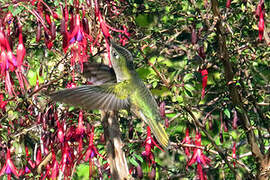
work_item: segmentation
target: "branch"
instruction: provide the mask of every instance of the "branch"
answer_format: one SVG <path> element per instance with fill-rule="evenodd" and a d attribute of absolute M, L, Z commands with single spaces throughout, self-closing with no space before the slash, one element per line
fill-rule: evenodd
<path fill-rule="evenodd" d="M 112 175 L 112 179 L 124 180 L 125 179 L 133 179 L 129 176 L 129 172 L 125 155 L 124 151 L 122 150 L 123 144 L 120 137 L 121 137 L 119 125 L 116 112 L 112 111 L 109 112 L 101 111 L 101 117 L 104 130 L 105 140 L 106 138 L 106 145 L 108 157 L 108 162 L 110 167 L 110 171 Z"/>
<path fill-rule="evenodd" d="M 251 150 L 253 154 L 255 157 L 259 162 L 263 160 L 263 154 L 262 154 L 256 141 L 255 135 L 253 130 L 251 127 L 249 118 L 247 113 L 243 106 L 240 95 L 237 90 L 233 82 L 232 84 L 229 84 L 229 89 L 232 102 L 234 106 L 235 106 L 239 116 L 239 119 L 243 121 L 246 131 L 245 131 L 248 138 L 248 141 L 251 146 Z M 219 20 L 217 20 L 216 29 L 216 34 L 218 38 L 219 53 L 219 57 L 223 64 L 225 74 L 225 78 L 227 82 L 229 82 L 233 81 L 234 74 L 232 68 L 232 66 L 229 59 L 229 56 L 226 44 L 226 33 L 221 21 L 221 16 L 219 12 L 218 4 L 217 0 L 211 0 L 212 6 L 212 10 L 215 17 L 213 17 Z"/>

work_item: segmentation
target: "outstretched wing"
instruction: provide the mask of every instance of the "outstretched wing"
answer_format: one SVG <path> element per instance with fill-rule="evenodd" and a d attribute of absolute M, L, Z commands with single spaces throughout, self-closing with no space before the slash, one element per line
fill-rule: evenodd
<path fill-rule="evenodd" d="M 53 101 L 57 101 L 61 102 L 78 107 L 81 107 L 88 110 L 100 109 L 103 110 L 116 110 L 125 109 L 129 108 L 130 105 L 129 100 L 129 94 L 126 93 L 122 91 L 118 91 L 125 88 L 123 88 L 124 83 L 122 81 L 121 83 L 117 83 L 98 85 L 100 86 L 88 85 L 82 86 L 74 88 L 70 88 L 58 91 L 51 94 L 50 95 L 50 96 Z"/>
<path fill-rule="evenodd" d="M 84 62 L 83 65 L 83 70 L 82 75 L 87 78 L 87 80 L 93 84 L 94 85 L 99 85 L 107 83 L 115 83 L 117 82 L 115 73 L 113 69 L 106 65 L 98 63 L 94 63 Z M 81 66 L 79 65 L 78 64 L 77 68 L 80 73 L 81 71 Z"/>

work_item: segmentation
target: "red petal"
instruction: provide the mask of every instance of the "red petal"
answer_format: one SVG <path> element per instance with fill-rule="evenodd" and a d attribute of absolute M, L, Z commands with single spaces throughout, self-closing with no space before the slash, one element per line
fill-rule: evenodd
<path fill-rule="evenodd" d="M 226 5 L 227 8 L 230 8 L 231 2 L 231 0 L 227 0 Z"/>
<path fill-rule="evenodd" d="M 9 158 L 7 161 L 7 166 L 9 166 L 13 174 L 17 177 L 19 177 L 19 175 L 17 171 L 17 169 L 13 163 Z"/>
<path fill-rule="evenodd" d="M 6 164 L 5 164 L 0 171 L 0 176 L 4 175 L 6 168 Z"/>

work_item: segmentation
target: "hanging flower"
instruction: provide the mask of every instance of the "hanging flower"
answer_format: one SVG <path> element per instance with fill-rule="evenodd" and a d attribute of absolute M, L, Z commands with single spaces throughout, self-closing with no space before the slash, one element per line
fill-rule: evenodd
<path fill-rule="evenodd" d="M 205 68 L 204 70 L 201 70 L 202 82 L 202 87 L 201 98 L 203 99 L 205 95 L 205 89 L 207 85 L 208 72 Z"/>
<path fill-rule="evenodd" d="M 90 179 L 92 175 L 93 162 L 93 158 L 98 156 L 104 159 L 105 159 L 98 151 L 94 144 L 93 139 L 94 141 L 94 126 L 92 126 L 92 130 L 89 135 L 89 144 L 85 154 L 85 161 L 88 161 L 89 159 L 89 175 Z"/>
<path fill-rule="evenodd" d="M 186 128 L 185 137 L 182 143 L 189 144 L 191 144 L 191 139 L 189 135 L 189 128 L 188 127 Z M 184 147 L 185 153 L 189 158 L 190 155 L 190 148 L 188 147 Z"/>
<path fill-rule="evenodd" d="M 3 94 L 0 94 L 0 107 L 4 112 L 5 110 L 5 106 L 7 105 L 7 101 L 2 100 L 4 99 L 4 98 Z"/>
<path fill-rule="evenodd" d="M 2 174 L 7 174 L 8 178 L 8 180 L 12 179 L 11 178 L 11 173 L 13 173 L 18 179 L 19 177 L 19 175 L 17 169 L 11 159 L 10 154 L 10 150 L 8 147 L 6 157 L 6 161 L 4 165 L 0 171 L 0 176 L 4 175 Z"/>
<path fill-rule="evenodd" d="M 191 164 L 197 163 L 197 173 L 199 176 L 200 180 L 204 180 L 205 178 L 205 176 L 203 172 L 201 164 L 205 166 L 210 164 L 210 159 L 203 154 L 202 149 L 195 147 L 193 151 L 193 154 L 191 158 L 187 164 L 187 167 L 193 165 Z M 195 145 L 199 147 L 201 146 L 201 135 L 197 130 L 195 138 Z"/>
<path fill-rule="evenodd" d="M 226 8 L 230 8 L 231 2 L 231 0 L 227 0 L 226 4 Z"/>
<path fill-rule="evenodd" d="M 142 153 L 142 156 L 146 159 L 149 164 L 149 166 L 150 168 L 150 165 L 155 164 L 154 155 L 152 152 L 152 150 L 154 147 L 155 146 L 159 148 L 160 150 L 165 151 L 160 147 L 159 147 L 152 137 L 151 134 L 151 130 L 149 126 L 147 126 L 147 135 L 146 139 L 144 143 L 145 149 Z"/>
<path fill-rule="evenodd" d="M 263 37 L 264 31 L 264 16 L 263 11 L 261 11 L 259 19 L 259 25 L 258 23 L 259 33 L 259 38 L 261 42 Z"/>
<path fill-rule="evenodd" d="M 234 142 L 232 150 L 232 157 L 234 161 L 233 162 L 233 166 L 235 167 L 236 153 L 236 142 Z"/>
<path fill-rule="evenodd" d="M 52 150 L 52 163 L 51 172 L 51 176 L 52 180 L 56 180 L 58 176 L 59 172 L 59 164 L 57 160 L 56 161 L 56 157 L 54 149 L 52 148 L 51 152 Z"/>

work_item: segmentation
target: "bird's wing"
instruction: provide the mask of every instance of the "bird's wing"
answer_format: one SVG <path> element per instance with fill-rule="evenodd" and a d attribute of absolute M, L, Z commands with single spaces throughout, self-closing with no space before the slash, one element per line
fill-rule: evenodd
<path fill-rule="evenodd" d="M 129 100 L 129 94 L 124 90 L 126 85 L 123 81 L 119 83 L 105 84 L 97 86 L 91 85 L 87 85 L 74 88 L 70 88 L 58 91 L 51 94 L 50 95 L 50 96 L 53 101 L 57 101 L 61 102 L 78 107 L 81 107 L 88 110 L 100 109 L 103 110 L 114 110 L 125 109 L 129 108 L 130 105 Z"/>
<path fill-rule="evenodd" d="M 85 62 L 84 61 L 82 69 L 83 67 L 82 75 L 87 78 L 87 80 L 93 84 L 94 85 L 99 85 L 107 83 L 115 83 L 117 82 L 115 73 L 113 69 L 106 65 L 99 63 L 93 63 Z M 77 67 L 78 71 L 82 72 L 81 71 L 81 67 L 79 64 Z"/>

